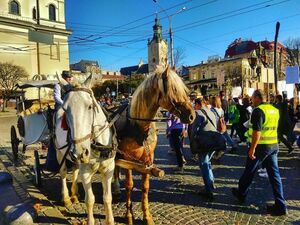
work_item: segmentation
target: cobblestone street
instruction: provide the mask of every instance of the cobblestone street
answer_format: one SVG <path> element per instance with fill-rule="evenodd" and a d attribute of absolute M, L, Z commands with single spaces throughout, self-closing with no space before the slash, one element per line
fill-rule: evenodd
<path fill-rule="evenodd" d="M 208 202 L 196 193 L 203 184 L 200 171 L 196 162 L 192 161 L 191 156 L 189 152 L 188 145 L 185 145 L 185 152 L 187 163 L 183 173 L 175 172 L 176 163 L 175 154 L 167 154 L 168 148 L 168 142 L 164 134 L 164 124 L 159 124 L 160 131 L 158 144 L 155 156 L 155 162 L 159 168 L 164 169 L 166 175 L 162 178 L 152 178 L 149 196 L 150 208 L 155 224 L 300 224 L 300 163 L 299 159 L 300 153 L 299 149 L 296 149 L 292 156 L 287 157 L 287 150 L 281 146 L 280 150 L 279 165 L 284 187 L 284 193 L 287 201 L 289 212 L 288 216 L 276 217 L 267 214 L 264 208 L 266 202 L 273 202 L 273 197 L 271 187 L 267 179 L 256 176 L 250 190 L 246 203 L 240 206 L 231 193 L 231 188 L 236 186 L 244 167 L 246 156 L 246 150 L 245 146 L 241 146 L 240 151 L 236 154 L 227 154 L 222 157 L 218 165 L 213 165 L 216 187 L 215 194 L 215 198 L 213 202 Z M 60 202 L 60 181 L 58 175 L 53 178 L 42 178 L 43 186 L 39 189 L 41 198 L 45 200 L 49 200 L 56 210 L 51 217 L 55 217 L 55 213 L 60 212 L 59 218 L 64 217 L 71 223 L 76 223 L 84 221 L 86 217 L 86 213 L 84 201 L 84 194 L 81 182 L 79 185 L 80 203 L 76 204 L 69 208 L 63 207 Z M 93 188 L 96 198 L 94 212 L 97 224 L 103 223 L 104 219 L 104 209 L 102 203 L 102 189 L 99 176 L 97 173 L 94 177 Z M 133 196 L 135 219 L 135 224 L 142 224 L 142 213 L 140 201 L 141 197 L 141 192 L 140 188 L 141 178 L 140 174 L 135 174 L 134 178 L 135 186 Z M 126 208 L 125 206 L 124 175 L 121 182 L 122 192 L 121 199 L 118 201 L 114 200 L 113 209 L 116 224 L 126 224 L 124 216 Z M 24 156 L 21 157 L 22 161 L 18 163 L 16 170 L 22 172 L 27 178 L 31 178 L 30 171 L 33 164 L 33 149 L 40 147 L 38 146 L 33 146 L 28 148 Z M 11 159 L 11 149 L 8 147 L 1 147 L 1 160 L 7 156 Z M 63 220 L 52 220 L 56 223 L 64 223 Z M 43 223 L 48 221 L 42 218 L 38 222 Z M 41 149 L 40 154 L 46 154 Z M 70 186 L 70 178 L 68 183 Z"/>

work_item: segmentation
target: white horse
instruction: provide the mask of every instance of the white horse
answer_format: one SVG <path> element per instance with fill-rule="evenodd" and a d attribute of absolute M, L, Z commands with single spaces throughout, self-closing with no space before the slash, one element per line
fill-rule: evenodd
<path fill-rule="evenodd" d="M 92 176 L 98 171 L 100 172 L 102 180 L 103 194 L 103 199 L 106 218 L 105 217 L 106 224 L 114 224 L 114 219 L 112 209 L 112 202 L 111 183 L 115 166 L 114 157 L 115 159 L 115 151 L 113 147 L 113 132 L 109 125 L 106 117 L 101 108 L 96 101 L 90 88 L 91 78 L 90 76 L 81 86 L 73 87 L 67 92 L 64 98 L 64 102 L 62 106 L 62 110 L 58 114 L 62 115 L 64 111 L 68 127 L 69 132 L 67 140 L 65 144 L 69 145 L 71 155 L 76 158 L 78 163 L 80 172 L 79 173 L 85 192 L 85 199 L 88 215 L 88 224 L 94 224 L 93 207 L 95 199 L 92 189 L 91 182 Z M 63 193 L 64 203 L 68 198 L 68 192 L 64 178 L 66 169 L 61 169 L 61 174 L 63 181 Z M 72 198 L 77 191 L 76 185 L 72 185 Z M 91 150 L 91 143 L 97 143 L 93 146 L 98 146 L 98 150 Z M 78 172 L 75 172 L 73 178 L 73 183 L 76 183 Z M 60 162 L 64 154 L 58 153 L 58 158 Z M 58 124 L 62 117 L 58 118 Z M 55 127 L 61 127 L 60 124 Z"/>

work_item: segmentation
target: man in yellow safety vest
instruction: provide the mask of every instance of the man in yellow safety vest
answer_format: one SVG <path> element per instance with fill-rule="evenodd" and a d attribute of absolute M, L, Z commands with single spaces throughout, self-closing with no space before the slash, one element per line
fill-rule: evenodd
<path fill-rule="evenodd" d="M 279 117 L 279 111 L 272 105 L 264 102 L 265 95 L 262 90 L 255 90 L 252 96 L 252 103 L 255 108 L 252 113 L 250 121 L 250 127 L 246 135 L 250 144 L 246 165 L 243 174 L 239 180 L 238 188 L 233 188 L 232 193 L 240 202 L 244 202 L 256 171 L 263 162 L 265 167 L 266 167 L 270 183 L 271 183 L 275 200 L 275 204 L 271 205 L 267 205 L 267 211 L 273 215 L 277 216 L 286 215 L 287 213 L 286 204 L 283 195 L 283 189 L 279 171 L 277 153 L 278 155 L 278 145 L 277 132 Z"/>

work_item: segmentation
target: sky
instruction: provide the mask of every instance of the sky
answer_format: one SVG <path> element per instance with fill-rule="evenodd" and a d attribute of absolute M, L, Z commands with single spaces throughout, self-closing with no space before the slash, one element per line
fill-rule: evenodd
<path fill-rule="evenodd" d="M 82 59 L 98 61 L 103 70 L 109 70 L 118 71 L 123 67 L 137 65 L 141 59 L 147 64 L 147 41 L 152 38 L 154 21 L 157 14 L 160 19 L 164 38 L 169 40 L 168 30 L 171 22 L 173 34 L 174 49 L 183 49 L 184 57 L 181 63 L 188 66 L 197 64 L 211 56 L 216 55 L 223 57 L 229 44 L 237 38 L 248 39 L 255 41 L 274 40 L 276 23 L 280 21 L 280 28 L 278 40 L 282 43 L 289 38 L 300 38 L 300 0 L 87 0 L 65 0 L 66 8 L 66 20 L 67 28 L 73 31 L 69 39 L 70 63 L 75 63 Z"/>

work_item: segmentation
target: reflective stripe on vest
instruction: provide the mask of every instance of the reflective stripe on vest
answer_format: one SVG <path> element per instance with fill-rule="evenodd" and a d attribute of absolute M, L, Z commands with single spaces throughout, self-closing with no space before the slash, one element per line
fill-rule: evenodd
<path fill-rule="evenodd" d="M 277 134 L 278 123 L 279 117 L 279 111 L 273 106 L 269 104 L 262 104 L 258 106 L 263 112 L 265 116 L 265 121 L 262 128 L 261 132 L 261 136 L 259 141 L 258 144 L 274 144 L 278 143 Z M 252 142 L 252 136 L 253 130 L 251 125 L 246 135 L 247 136 L 250 143 Z"/>

